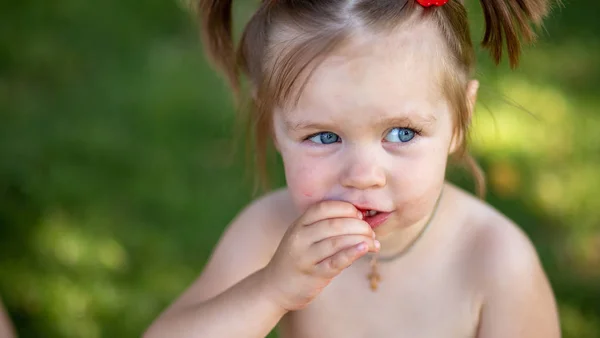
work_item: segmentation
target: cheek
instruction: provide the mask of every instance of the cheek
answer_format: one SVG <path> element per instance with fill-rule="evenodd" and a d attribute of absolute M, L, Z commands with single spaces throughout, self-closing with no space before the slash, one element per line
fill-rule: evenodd
<path fill-rule="evenodd" d="M 327 196 L 328 189 L 332 180 L 332 172 L 325 170 L 328 166 L 325 165 L 320 161 L 313 158 L 301 157 L 292 157 L 283 155 L 283 158 L 287 187 L 290 194 L 298 211 L 302 212 L 307 209 L 310 205 L 322 200 Z"/>
<path fill-rule="evenodd" d="M 446 152 L 433 150 L 428 152 L 422 152 L 420 157 L 412 159 L 404 168 L 403 172 L 398 174 L 393 181 L 394 185 L 393 190 L 396 197 L 396 209 L 401 218 L 401 222 L 404 226 L 408 226 L 428 216 L 437 201 L 445 180 L 445 172 L 447 157 Z"/>

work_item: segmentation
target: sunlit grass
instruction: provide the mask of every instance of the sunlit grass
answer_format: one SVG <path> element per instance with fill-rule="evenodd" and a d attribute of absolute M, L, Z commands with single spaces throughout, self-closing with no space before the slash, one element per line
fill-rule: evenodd
<path fill-rule="evenodd" d="M 474 118 L 473 133 L 473 146 L 476 151 L 487 154 L 506 155 L 521 155 L 531 158 L 545 156 L 549 154 L 569 152 L 572 147 L 571 142 L 574 132 L 573 126 L 567 123 L 567 120 L 573 118 L 569 102 L 562 92 L 553 87 L 530 83 L 525 79 L 513 76 L 507 76 L 499 81 L 497 97 L 492 104 L 480 105 Z M 505 101 L 500 100 L 505 97 Z"/>
<path fill-rule="evenodd" d="M 43 222 L 39 227 L 35 238 L 35 242 L 33 246 L 38 250 L 40 255 L 49 256 L 54 260 L 70 268 L 80 268 L 89 267 L 93 269 L 106 269 L 110 271 L 114 271 L 123 270 L 127 264 L 127 254 L 122 245 L 113 238 L 95 235 L 92 235 L 73 220 L 68 218 L 64 213 L 56 212 L 44 217 Z"/>
<path fill-rule="evenodd" d="M 600 321 L 596 318 L 588 316 L 582 313 L 577 309 L 571 306 L 564 305 L 560 307 L 561 321 L 564 337 L 573 337 L 592 338 L 600 336 Z"/>
<path fill-rule="evenodd" d="M 497 99 L 487 106 L 488 110 L 481 106 L 475 119 L 472 145 L 476 152 L 488 162 L 488 181 L 494 193 L 505 198 L 521 198 L 540 208 L 554 226 L 560 226 L 564 231 L 553 250 L 564 264 L 559 268 L 568 269 L 587 281 L 600 277 L 598 237 L 600 233 L 600 200 L 597 196 L 600 188 L 600 138 L 595 130 L 600 129 L 600 120 L 594 112 L 600 110 L 599 102 L 574 103 L 556 84 L 538 83 L 514 75 L 504 77 L 497 85 L 500 96 L 509 98 L 509 103 Z M 540 224 L 540 231 L 551 224 Z"/>

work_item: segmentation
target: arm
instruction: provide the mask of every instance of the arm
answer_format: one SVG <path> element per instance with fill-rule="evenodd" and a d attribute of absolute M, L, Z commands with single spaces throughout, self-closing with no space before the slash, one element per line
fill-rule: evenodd
<path fill-rule="evenodd" d="M 265 208 L 255 207 L 248 214 L 255 216 L 242 216 L 226 234 L 202 276 L 148 331 L 147 337 L 161 336 L 178 337 L 184 336 L 221 337 L 264 337 L 286 312 L 304 308 L 338 275 L 355 261 L 368 252 L 379 252 L 374 232 L 358 210 L 350 203 L 339 201 L 322 201 L 310 207 L 294 222 L 281 218 L 265 228 L 262 224 L 268 224 L 281 215 L 294 215 L 290 203 L 278 203 L 270 200 Z M 282 236 L 274 229 L 287 229 Z"/>
<path fill-rule="evenodd" d="M 186 307 L 181 306 L 172 308 L 167 312 L 146 332 L 145 337 L 265 337 L 275 326 L 285 313 L 285 311 L 265 296 L 261 274 L 259 270 L 217 296 L 211 299 L 192 304 Z"/>
<path fill-rule="evenodd" d="M 551 287 L 542 268 L 534 248 L 524 234 L 511 227 L 509 233 L 497 233 L 495 238 L 488 247 L 486 276 L 484 280 L 485 298 L 481 313 L 477 338 L 501 338 L 505 337 L 524 338 L 560 338 L 560 329 L 556 305 Z"/>
<path fill-rule="evenodd" d="M 285 312 L 270 301 L 262 280 L 262 267 L 267 264 L 278 243 L 273 230 L 273 225 L 277 217 L 268 206 L 272 203 L 277 204 L 276 195 L 271 195 L 256 202 L 244 211 L 229 227 L 220 241 L 202 274 L 183 295 L 159 317 L 145 333 L 146 337 L 264 337 L 270 332 Z"/>
<path fill-rule="evenodd" d="M 5 311 L 1 301 L 0 302 L 0 338 L 11 338 L 16 337 L 14 330 L 11 323 L 10 319 Z"/>

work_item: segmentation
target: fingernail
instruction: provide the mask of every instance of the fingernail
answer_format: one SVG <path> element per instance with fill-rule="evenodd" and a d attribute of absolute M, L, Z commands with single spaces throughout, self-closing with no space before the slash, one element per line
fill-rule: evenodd
<path fill-rule="evenodd" d="M 362 220 L 363 219 L 363 215 L 362 212 L 358 211 L 357 214 L 358 218 Z"/>
<path fill-rule="evenodd" d="M 376 249 L 380 249 L 381 245 L 379 241 L 377 240 L 374 241 L 374 242 Z"/>
<path fill-rule="evenodd" d="M 367 244 L 364 242 L 360 243 L 357 247 L 358 252 L 359 251 L 363 251 L 367 249 Z"/>

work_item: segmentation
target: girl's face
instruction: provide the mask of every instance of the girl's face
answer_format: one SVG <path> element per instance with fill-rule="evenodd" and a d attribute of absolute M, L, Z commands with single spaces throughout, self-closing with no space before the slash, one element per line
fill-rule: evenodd
<path fill-rule="evenodd" d="M 302 212 L 310 205 L 323 200 L 341 200 L 350 202 L 360 209 L 389 212 L 382 224 L 374 224 L 377 235 L 384 235 L 400 227 L 407 227 L 428 217 L 442 189 L 448 154 L 454 148 L 452 115 L 442 93 L 440 80 L 445 52 L 441 35 L 432 24 L 420 23 L 408 29 L 385 36 L 357 36 L 340 50 L 327 58 L 314 72 L 304 90 L 297 107 L 288 111 L 275 111 L 274 116 L 275 143 L 284 161 L 287 184 L 298 211 Z"/>

